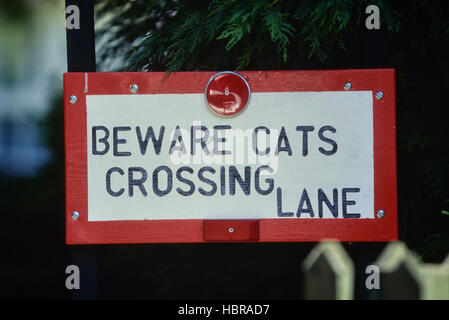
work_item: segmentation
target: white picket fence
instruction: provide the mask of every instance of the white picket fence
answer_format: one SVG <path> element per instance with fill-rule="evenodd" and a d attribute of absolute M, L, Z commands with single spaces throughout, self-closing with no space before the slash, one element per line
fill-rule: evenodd
<path fill-rule="evenodd" d="M 394 299 L 449 300 L 449 254 L 442 264 L 436 264 L 422 263 L 418 257 L 401 242 L 391 242 L 384 249 L 376 261 L 368 268 L 365 277 L 365 285 L 373 292 L 372 299 Z M 339 242 L 328 241 L 317 244 L 303 262 L 302 267 L 304 278 L 304 299 L 310 299 L 348 300 L 354 298 L 355 284 L 355 269 L 353 261 Z"/>

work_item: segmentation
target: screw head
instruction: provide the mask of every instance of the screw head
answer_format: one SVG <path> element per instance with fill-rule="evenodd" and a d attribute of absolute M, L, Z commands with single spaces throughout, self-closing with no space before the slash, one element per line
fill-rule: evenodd
<path fill-rule="evenodd" d="M 351 90 L 352 88 L 352 83 L 350 82 L 346 82 L 344 85 L 344 89 L 347 90 Z"/>
<path fill-rule="evenodd" d="M 385 216 L 385 211 L 381 209 L 379 211 L 378 209 L 376 216 L 377 214 L 377 217 L 381 219 L 382 218 Z"/>
<path fill-rule="evenodd" d="M 77 220 L 78 220 L 80 216 L 79 212 L 75 211 L 73 211 L 71 217 L 72 215 L 72 219 Z"/>
<path fill-rule="evenodd" d="M 131 94 L 132 93 L 136 93 L 139 89 L 138 85 L 136 84 L 132 84 L 130 87 Z"/>
<path fill-rule="evenodd" d="M 232 227 L 231 227 L 227 230 L 231 233 L 234 232 L 234 228 Z"/>
<path fill-rule="evenodd" d="M 69 97 L 69 101 L 71 104 L 75 104 L 77 101 L 77 97 L 74 95 L 73 95 Z"/>
<path fill-rule="evenodd" d="M 384 97 L 384 93 L 382 91 L 378 91 L 375 93 L 375 97 L 379 100 L 383 98 Z"/>

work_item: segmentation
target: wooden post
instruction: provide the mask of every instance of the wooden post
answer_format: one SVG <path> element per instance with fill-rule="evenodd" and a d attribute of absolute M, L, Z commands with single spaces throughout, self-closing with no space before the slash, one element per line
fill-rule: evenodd
<path fill-rule="evenodd" d="M 354 266 L 352 261 L 340 243 L 336 242 L 323 242 L 315 246 L 304 261 L 302 266 L 304 277 L 304 298 L 316 300 L 318 299 L 333 300 L 346 300 L 353 299 L 354 289 Z"/>
<path fill-rule="evenodd" d="M 449 255 L 442 264 L 422 264 L 419 260 L 402 242 L 395 242 L 389 244 L 384 250 L 376 263 L 380 270 L 380 290 L 382 299 L 410 299 L 433 300 L 449 300 Z"/>
<path fill-rule="evenodd" d="M 412 299 L 416 300 L 420 298 L 420 292 L 421 286 L 419 272 L 419 260 L 413 253 L 409 251 L 405 244 L 401 242 L 393 242 L 387 245 L 378 259 L 375 264 L 380 268 L 380 299 L 399 299 L 403 300 L 408 299 Z"/>
<path fill-rule="evenodd" d="M 79 29 L 75 28 L 66 28 L 67 50 L 67 60 L 68 72 L 96 72 L 95 42 L 94 21 L 94 9 L 93 0 L 65 0 L 66 8 L 73 5 L 79 9 Z M 78 266 L 80 271 L 80 289 L 74 289 L 72 292 L 72 299 L 93 299 L 97 298 L 97 255 L 94 247 L 86 246 L 75 247 L 72 247 L 72 264 Z"/>
<path fill-rule="evenodd" d="M 94 18 L 94 9 L 93 0 L 65 0 L 66 8 L 73 5 L 79 8 L 79 17 L 80 21 L 79 25 L 79 29 L 73 28 L 66 28 L 67 50 L 67 60 L 68 72 L 96 72 L 96 66 L 95 41 Z"/>
<path fill-rule="evenodd" d="M 442 264 L 422 264 L 419 270 L 419 274 L 421 279 L 422 285 L 420 295 L 420 299 L 425 300 L 449 300 L 449 254 L 445 260 Z"/>

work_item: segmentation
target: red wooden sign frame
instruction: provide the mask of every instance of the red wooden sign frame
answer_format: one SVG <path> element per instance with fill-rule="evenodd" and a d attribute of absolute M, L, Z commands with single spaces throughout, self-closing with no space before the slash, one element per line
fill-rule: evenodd
<path fill-rule="evenodd" d="M 335 239 L 341 241 L 391 241 L 397 239 L 397 209 L 395 95 L 395 71 L 391 69 L 368 69 L 362 70 L 290 71 L 244 71 L 240 72 L 247 80 L 253 93 L 262 92 L 295 92 L 344 91 L 345 82 L 351 82 L 353 91 L 373 91 L 374 201 L 374 210 L 385 209 L 384 218 L 364 219 L 344 218 L 332 219 L 318 218 L 310 219 L 288 218 L 252 220 L 147 220 L 121 221 L 88 221 L 88 204 L 86 95 L 130 94 L 130 85 L 136 83 L 139 87 L 138 94 L 203 93 L 208 80 L 215 72 L 181 72 L 172 74 L 168 77 L 164 72 L 139 73 L 64 73 L 64 93 L 66 196 L 66 244 L 166 243 L 185 242 L 189 243 L 242 241 L 249 242 L 280 242 L 317 241 L 325 239 Z M 384 93 L 383 99 L 376 99 L 375 94 L 378 90 Z M 77 96 L 77 102 L 73 104 L 68 101 L 72 95 Z M 76 210 L 80 215 L 78 219 L 73 219 L 72 214 Z"/>

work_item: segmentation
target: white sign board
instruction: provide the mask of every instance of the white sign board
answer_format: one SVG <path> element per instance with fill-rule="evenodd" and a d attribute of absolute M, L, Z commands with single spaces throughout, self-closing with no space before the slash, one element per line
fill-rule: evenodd
<path fill-rule="evenodd" d="M 343 212 L 362 218 L 374 218 L 373 147 L 373 132 L 372 93 L 368 91 L 253 93 L 248 108 L 241 114 L 230 119 L 218 117 L 206 109 L 203 94 L 101 95 L 87 96 L 88 178 L 89 221 L 160 219 L 257 219 L 295 216 L 301 218 L 343 218 Z M 282 201 L 282 208 L 277 207 Z"/>

